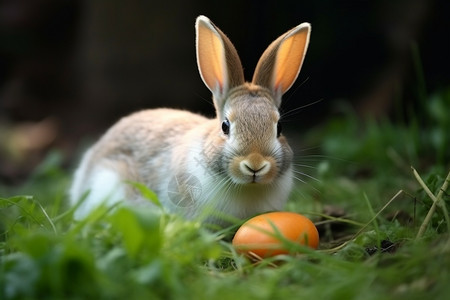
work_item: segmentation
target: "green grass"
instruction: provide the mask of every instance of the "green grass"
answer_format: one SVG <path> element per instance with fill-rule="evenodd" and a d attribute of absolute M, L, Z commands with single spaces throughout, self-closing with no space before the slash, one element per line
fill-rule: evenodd
<path fill-rule="evenodd" d="M 314 165 L 315 171 L 298 168 L 318 179 L 297 184 L 286 209 L 309 215 L 321 230 L 320 251 L 307 251 L 301 255 L 288 255 L 253 263 L 236 253 L 224 236 L 231 235 L 236 228 L 214 233 L 206 230 L 197 222 L 184 220 L 161 210 L 121 208 L 111 211 L 100 209 L 81 222 L 72 221 L 72 212 L 66 203 L 66 193 L 71 176 L 61 168 L 61 159 L 57 153 L 50 154 L 25 185 L 17 187 L 0 186 L 0 233 L 0 299 L 237 299 L 405 299 L 444 299 L 450 292 L 450 241 L 447 209 L 450 201 L 449 190 L 442 190 L 449 169 L 450 90 L 429 98 L 423 109 L 405 124 L 388 121 L 359 120 L 349 109 L 343 109 L 343 113 L 304 138 L 309 145 L 320 145 L 315 154 L 298 156 L 298 164 Z M 440 194 L 440 204 L 435 205 L 425 190 L 426 185 L 434 196 Z M 410 166 L 416 169 L 425 182 L 420 183 Z M 426 218 L 428 223 L 423 232 L 418 233 Z"/>

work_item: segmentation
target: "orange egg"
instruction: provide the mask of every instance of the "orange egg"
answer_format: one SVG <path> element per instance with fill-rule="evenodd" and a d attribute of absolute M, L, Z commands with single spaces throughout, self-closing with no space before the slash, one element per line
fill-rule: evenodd
<path fill-rule="evenodd" d="M 250 219 L 239 228 L 234 237 L 232 243 L 237 252 L 246 254 L 254 257 L 255 255 L 262 258 L 273 256 L 280 254 L 289 254 L 288 245 L 283 239 L 316 249 L 319 243 L 319 234 L 314 224 L 306 216 L 291 212 L 272 212 L 256 216 Z"/>

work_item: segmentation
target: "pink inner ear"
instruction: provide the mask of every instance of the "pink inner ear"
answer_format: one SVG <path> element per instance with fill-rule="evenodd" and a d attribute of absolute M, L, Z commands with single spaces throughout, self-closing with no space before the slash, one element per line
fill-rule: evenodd
<path fill-rule="evenodd" d="M 303 30 L 291 36 L 282 42 L 279 48 L 276 59 L 274 77 L 274 86 L 275 90 L 280 90 L 283 94 L 290 88 L 295 81 L 299 73 L 303 61 L 307 39 L 308 31 Z"/>
<path fill-rule="evenodd" d="M 211 29 L 201 24 L 198 29 L 198 56 L 200 72 L 208 88 L 214 93 L 223 91 L 224 85 L 225 84 L 226 70 L 224 48 L 221 40 Z"/>

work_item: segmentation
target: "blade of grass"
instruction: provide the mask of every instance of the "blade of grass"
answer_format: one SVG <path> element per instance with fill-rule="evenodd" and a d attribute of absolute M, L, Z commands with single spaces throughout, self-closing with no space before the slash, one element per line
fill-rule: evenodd
<path fill-rule="evenodd" d="M 423 108 L 425 108 L 427 99 L 427 95 L 425 77 L 424 78 L 423 64 L 420 55 L 419 47 L 417 43 L 418 42 L 412 42 L 411 45 L 412 56 L 418 84 L 417 85 L 417 91 L 419 95 L 422 107 Z"/>
<path fill-rule="evenodd" d="M 311 213 L 313 212 L 309 213 L 309 214 L 322 217 L 323 218 L 327 220 L 319 221 L 314 223 L 316 226 L 334 222 L 338 223 L 342 223 L 346 224 L 360 227 L 365 225 L 365 224 L 360 222 L 343 217 L 336 217 L 328 215 L 321 213 Z"/>
<path fill-rule="evenodd" d="M 56 235 L 58 234 L 57 230 L 52 220 L 49 216 L 44 208 L 39 202 L 32 199 L 38 206 L 44 215 L 50 225 L 51 226 L 54 233 Z"/>
<path fill-rule="evenodd" d="M 390 204 L 402 194 L 405 192 L 402 190 L 400 190 L 375 214 L 374 215 L 371 220 L 364 225 L 354 236 L 353 239 L 354 239 L 362 233 L 368 225 L 372 223 Z"/>
<path fill-rule="evenodd" d="M 375 214 L 375 212 L 366 193 L 363 194 L 363 195 L 367 205 L 370 213 L 373 217 L 371 220 L 372 223 L 373 221 L 373 226 L 374 226 L 377 238 L 377 246 L 380 247 L 381 247 L 381 239 L 379 235 L 379 228 L 377 220 L 376 220 L 379 214 Z"/>
<path fill-rule="evenodd" d="M 450 171 L 446 178 L 437 196 L 437 197 L 430 191 L 428 187 L 424 182 L 414 167 L 411 167 L 414 175 L 416 179 L 424 190 L 428 195 L 432 199 L 433 203 L 419 229 L 416 239 L 418 239 L 423 236 L 424 233 L 436 209 L 436 206 L 440 206 L 443 211 L 444 217 L 446 221 L 447 225 L 448 232 L 450 232 L 450 220 L 447 209 L 444 202 L 442 205 L 441 200 L 443 195 L 446 191 L 450 180 Z"/>

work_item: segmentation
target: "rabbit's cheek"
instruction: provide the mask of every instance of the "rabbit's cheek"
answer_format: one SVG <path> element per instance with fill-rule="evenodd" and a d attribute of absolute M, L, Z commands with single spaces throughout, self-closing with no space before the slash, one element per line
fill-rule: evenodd
<path fill-rule="evenodd" d="M 284 172 L 289 168 L 291 167 L 293 156 L 293 152 L 286 140 L 282 135 L 279 139 L 281 147 L 275 152 L 283 154 L 276 158 L 277 159 L 280 172 Z"/>

